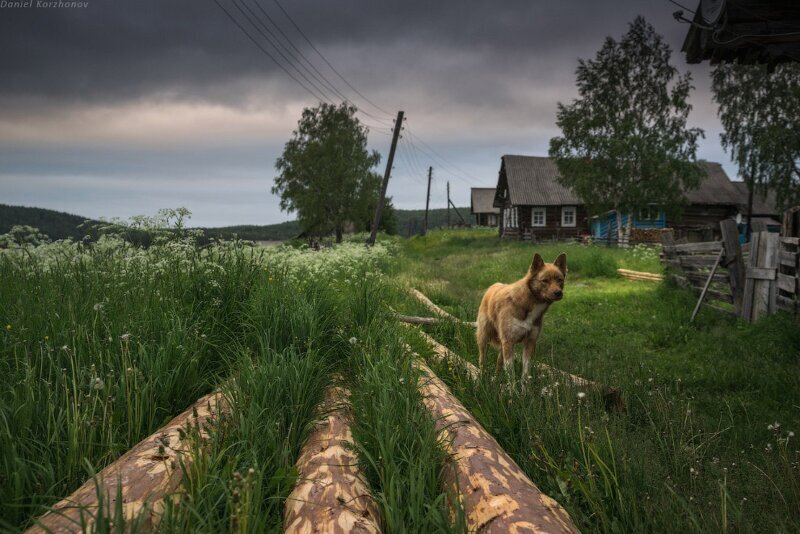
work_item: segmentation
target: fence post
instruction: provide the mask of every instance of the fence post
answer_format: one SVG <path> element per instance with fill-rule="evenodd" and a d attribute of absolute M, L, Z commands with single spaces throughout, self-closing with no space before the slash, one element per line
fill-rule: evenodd
<path fill-rule="evenodd" d="M 745 280 L 745 270 L 739 237 L 737 223 L 732 219 L 726 219 L 720 223 L 723 245 L 725 251 L 724 266 L 728 268 L 732 296 L 735 309 L 737 315 L 742 317 L 743 307 L 743 300 Z"/>

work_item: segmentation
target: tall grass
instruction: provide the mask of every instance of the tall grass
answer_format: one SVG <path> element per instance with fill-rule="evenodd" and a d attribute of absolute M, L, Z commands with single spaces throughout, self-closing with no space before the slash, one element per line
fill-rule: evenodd
<path fill-rule="evenodd" d="M 186 240 L 162 242 L 146 250 L 134 247 L 115 237 L 104 237 L 92 245 L 66 242 L 0 253 L 0 321 L 4 327 L 0 339 L 0 527 L 19 528 L 44 507 L 76 488 L 87 476 L 87 464 L 98 470 L 150 433 L 207 390 L 229 370 L 224 346 L 242 331 L 242 306 L 260 268 L 256 258 L 237 243 L 202 251 Z"/>

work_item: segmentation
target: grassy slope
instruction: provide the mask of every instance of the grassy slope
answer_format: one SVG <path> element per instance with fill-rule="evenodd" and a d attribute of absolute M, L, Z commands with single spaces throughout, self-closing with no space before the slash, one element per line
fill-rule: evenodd
<path fill-rule="evenodd" d="M 399 282 L 417 287 L 460 318 L 473 320 L 484 289 L 495 281 L 511 282 L 523 275 L 535 250 L 551 262 L 562 249 L 567 251 L 570 271 L 564 301 L 553 306 L 546 317 L 536 356 L 562 369 L 623 388 L 628 406 L 627 414 L 610 418 L 593 404 L 580 406 L 572 391 L 538 376 L 521 396 L 498 392 L 497 383 L 470 384 L 457 370 L 439 369 L 464 401 L 539 484 L 566 504 L 581 526 L 590 530 L 666 530 L 715 530 L 735 526 L 748 531 L 768 525 L 787 530 L 800 521 L 800 488 L 795 437 L 784 443 L 787 431 L 800 429 L 800 329 L 794 319 L 782 314 L 748 326 L 704 308 L 694 326 L 687 323 L 695 298 L 691 293 L 657 284 L 620 280 L 613 273 L 617 266 L 650 271 L 661 270 L 653 254 L 569 245 L 532 246 L 524 243 L 501 243 L 489 231 L 450 231 L 408 240 L 398 274 Z M 473 330 L 450 325 L 433 332 L 441 341 L 477 364 Z M 418 305 L 408 302 L 405 311 L 428 315 Z M 767 429 L 776 421 L 783 425 L 777 433 Z"/>

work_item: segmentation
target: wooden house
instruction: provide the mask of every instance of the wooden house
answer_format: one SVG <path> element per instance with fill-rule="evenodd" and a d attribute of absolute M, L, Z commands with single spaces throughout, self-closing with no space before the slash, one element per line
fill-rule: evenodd
<path fill-rule="evenodd" d="M 499 223 L 499 219 L 500 209 L 493 205 L 495 192 L 495 188 L 471 188 L 471 202 L 470 209 L 471 213 L 474 217 L 475 224 L 479 226 L 497 227 Z"/>
<path fill-rule="evenodd" d="M 613 211 L 590 219 L 584 204 L 575 193 L 558 182 L 559 173 L 556 165 L 550 158 L 512 155 L 502 157 L 497 187 L 495 193 L 494 205 L 500 209 L 500 237 L 532 240 L 551 239 L 565 239 L 591 235 L 601 239 L 616 240 L 616 215 Z M 660 207 L 652 206 L 633 215 L 632 227 L 639 229 L 672 227 L 677 238 L 684 237 L 692 241 L 713 239 L 719 232 L 719 222 L 739 213 L 739 193 L 719 163 L 702 162 L 706 169 L 706 174 L 699 187 L 686 194 L 687 204 L 678 218 L 670 219 Z M 622 214 L 623 224 L 627 224 L 628 214 Z"/>
<path fill-rule="evenodd" d="M 561 185 L 558 181 L 559 172 L 551 158 L 513 155 L 506 155 L 502 157 L 493 206 L 500 208 L 500 236 L 506 238 L 528 239 L 532 240 L 573 238 L 589 234 L 588 218 L 584 204 L 571 190 Z"/>

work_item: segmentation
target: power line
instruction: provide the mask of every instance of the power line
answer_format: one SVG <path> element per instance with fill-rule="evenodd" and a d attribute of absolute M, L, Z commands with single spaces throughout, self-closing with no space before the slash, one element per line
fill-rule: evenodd
<path fill-rule="evenodd" d="M 278 0 L 273 0 L 287 18 L 298 32 L 318 55 L 319 55 L 332 71 L 353 91 L 376 109 L 383 113 L 390 121 L 393 116 L 392 114 L 374 103 L 357 89 L 343 76 L 339 72 L 316 47 Z"/>
<path fill-rule="evenodd" d="M 318 92 L 324 96 L 325 101 L 332 103 L 333 101 L 324 90 L 319 87 L 316 83 L 308 78 L 278 47 L 273 41 L 268 29 L 247 4 L 242 0 L 232 0 L 232 2 L 242 15 L 253 27 L 273 48 L 305 81 L 315 88 Z M 254 19 L 268 31 L 262 30 L 253 20 Z M 245 8 L 250 15 L 245 12 Z M 243 5 L 244 9 L 240 6 Z"/>
<path fill-rule="evenodd" d="M 438 161 L 439 165 L 446 168 L 460 180 L 472 185 L 480 185 L 482 181 L 463 170 L 450 160 L 439 153 L 421 138 L 409 130 L 410 136 L 418 141 L 422 145 L 418 148 L 427 154 L 436 161 Z"/>
<path fill-rule="evenodd" d="M 234 24 L 238 27 L 240 31 L 246 35 L 251 42 L 274 63 L 282 70 L 293 80 L 317 100 L 320 101 L 324 101 L 325 99 L 321 97 L 299 80 L 288 70 L 268 51 L 260 44 L 218 0 L 214 0 L 218 6 Z"/>

